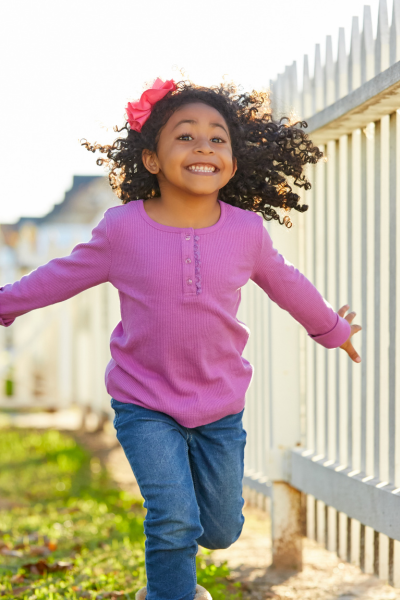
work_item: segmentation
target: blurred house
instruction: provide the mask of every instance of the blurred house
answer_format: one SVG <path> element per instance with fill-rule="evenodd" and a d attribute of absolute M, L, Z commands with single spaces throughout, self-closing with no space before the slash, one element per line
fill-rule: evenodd
<path fill-rule="evenodd" d="M 106 177 L 100 176 L 74 176 L 72 188 L 67 191 L 61 203 L 55 205 L 51 211 L 42 217 L 21 217 L 15 224 L 0 224 L 0 285 L 14 281 L 29 272 L 53 258 L 67 255 L 77 243 L 87 240 L 93 227 L 101 217 L 106 209 L 120 203 L 118 198 L 112 191 Z"/>
<path fill-rule="evenodd" d="M 90 322 L 90 306 L 86 306 L 91 290 L 82 293 L 83 299 L 73 299 L 29 313 L 18 318 L 10 328 L 0 327 L 0 402 L 3 406 L 32 404 L 37 402 L 53 406 L 72 398 L 79 383 L 72 381 L 78 377 L 73 365 L 77 348 L 67 348 L 73 331 L 86 329 Z M 118 198 L 112 191 L 106 176 L 74 176 L 72 187 L 65 194 L 65 198 L 43 217 L 23 217 L 13 224 L 0 224 L 0 286 L 13 282 L 54 258 L 68 255 L 76 244 L 90 240 L 92 230 L 109 207 L 121 204 Z M 103 362 L 108 358 L 104 355 Z"/>

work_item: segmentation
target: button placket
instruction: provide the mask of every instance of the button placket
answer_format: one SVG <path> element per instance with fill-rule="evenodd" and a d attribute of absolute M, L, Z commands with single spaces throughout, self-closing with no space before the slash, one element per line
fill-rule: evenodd
<path fill-rule="evenodd" d="M 195 272 L 195 276 L 196 294 L 198 294 L 202 293 L 201 282 L 201 277 L 200 268 L 201 262 L 200 255 L 199 242 L 200 238 L 197 234 L 194 237 L 194 244 Z"/>
<path fill-rule="evenodd" d="M 182 250 L 183 272 L 183 285 L 184 295 L 196 295 L 195 275 L 195 271 L 194 267 L 195 265 L 193 249 L 194 231 L 192 230 L 188 230 L 182 233 Z"/>

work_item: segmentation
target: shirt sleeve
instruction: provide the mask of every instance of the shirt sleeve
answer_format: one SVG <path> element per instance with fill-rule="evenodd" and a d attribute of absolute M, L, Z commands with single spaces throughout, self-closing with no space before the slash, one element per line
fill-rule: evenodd
<path fill-rule="evenodd" d="M 306 277 L 280 254 L 273 246 L 272 240 L 267 230 L 262 223 L 262 240 L 253 270 L 250 278 L 276 303 L 285 310 L 306 329 L 308 335 L 318 343 L 329 349 L 341 346 L 350 336 L 351 327 L 347 320 L 339 315 Z"/>
<path fill-rule="evenodd" d="M 111 249 L 106 228 L 106 218 L 105 215 L 92 232 L 92 236 L 89 242 L 80 243 L 74 247 L 69 256 L 53 259 L 46 264 L 39 267 L 12 284 L 7 284 L 0 288 L 0 325 L 7 327 L 11 325 L 17 317 L 30 311 L 63 301 L 87 289 L 108 281 L 111 262 Z"/>

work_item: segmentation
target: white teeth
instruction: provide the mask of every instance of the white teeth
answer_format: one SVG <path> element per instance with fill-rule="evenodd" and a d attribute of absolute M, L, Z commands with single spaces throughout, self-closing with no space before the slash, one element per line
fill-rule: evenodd
<path fill-rule="evenodd" d="M 198 165 L 192 165 L 187 168 L 190 170 L 196 172 L 213 172 L 215 171 L 215 167 L 204 166 Z"/>

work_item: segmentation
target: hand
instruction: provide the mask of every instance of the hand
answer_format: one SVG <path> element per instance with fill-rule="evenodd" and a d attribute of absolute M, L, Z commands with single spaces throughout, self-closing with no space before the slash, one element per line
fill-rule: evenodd
<path fill-rule="evenodd" d="M 353 361 L 358 363 L 361 362 L 361 357 L 357 353 L 352 344 L 350 340 L 353 335 L 362 329 L 361 325 L 351 324 L 357 313 L 351 312 L 345 317 L 344 316 L 350 305 L 344 305 L 337 311 L 339 315 L 347 320 L 351 325 L 351 332 L 349 338 L 339 347 L 345 350 Z"/>

